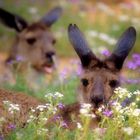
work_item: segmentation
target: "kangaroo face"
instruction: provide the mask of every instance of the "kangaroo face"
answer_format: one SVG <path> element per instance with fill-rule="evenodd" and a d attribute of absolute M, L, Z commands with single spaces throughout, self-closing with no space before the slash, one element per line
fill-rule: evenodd
<path fill-rule="evenodd" d="M 53 68 L 55 64 L 54 60 L 55 54 L 55 50 L 54 45 L 56 41 L 51 31 L 45 25 L 38 23 L 31 25 L 22 32 L 21 33 L 17 35 L 15 46 L 16 50 L 16 52 L 14 55 L 14 57 L 18 58 L 19 57 L 25 61 L 29 62 L 37 71 L 48 72 L 49 72 L 49 69 Z"/>
<path fill-rule="evenodd" d="M 109 68 L 102 66 L 102 68 L 97 67 L 89 70 L 85 70 L 83 74 L 80 78 L 80 83 L 78 89 L 78 98 L 80 102 L 85 103 L 90 103 L 94 105 L 96 107 L 101 104 L 104 103 L 105 105 L 113 94 L 114 89 L 119 86 L 119 73 L 117 72 L 112 72 Z"/>
<path fill-rule="evenodd" d="M 54 45 L 56 41 L 55 37 L 54 36 L 51 31 L 51 25 L 60 17 L 62 10 L 60 7 L 56 7 L 49 12 L 39 21 L 35 23 L 29 24 L 22 18 L 16 15 L 10 13 L 2 9 L 0 9 L 0 20 L 6 25 L 11 28 L 14 28 L 17 32 L 17 34 L 15 42 L 12 48 L 9 56 L 7 60 L 7 62 L 11 62 L 14 60 L 18 60 L 23 61 L 28 63 L 39 72 L 45 72 L 50 73 L 53 69 L 55 66 L 55 60 L 54 62 L 55 54 L 55 50 Z"/>
<path fill-rule="evenodd" d="M 80 78 L 80 82 L 77 93 L 79 102 L 84 103 L 89 103 L 93 105 L 93 107 L 97 108 L 102 104 L 106 104 L 109 100 L 110 98 L 113 94 L 114 89 L 120 85 L 119 77 L 120 73 L 121 68 L 122 70 L 123 63 L 128 54 L 134 45 L 136 38 L 136 32 L 134 28 L 130 27 L 123 33 L 118 42 L 115 49 L 111 55 L 106 59 L 105 60 L 101 60 L 95 56 L 95 54 L 89 49 L 88 44 L 84 38 L 83 34 L 82 33 L 76 25 L 72 25 L 70 24 L 68 29 L 68 33 L 70 41 L 75 50 L 79 57 L 80 58 L 83 69 L 83 73 L 81 77 Z"/>

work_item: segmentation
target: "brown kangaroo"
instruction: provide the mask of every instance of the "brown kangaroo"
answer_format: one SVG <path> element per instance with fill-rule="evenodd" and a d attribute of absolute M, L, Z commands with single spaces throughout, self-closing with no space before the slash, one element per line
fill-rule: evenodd
<path fill-rule="evenodd" d="M 28 117 L 29 119 L 29 114 L 32 108 L 34 108 L 44 103 L 38 100 L 33 97 L 30 96 L 23 93 L 19 93 L 13 92 L 6 90 L 0 89 L 0 135 L 5 135 L 12 131 L 11 125 L 16 125 L 14 126 L 23 127 L 27 122 Z M 20 111 L 14 112 L 15 113 L 10 113 L 4 104 L 5 101 L 7 101 L 12 104 L 18 104 L 19 106 Z M 1 122 L 2 119 L 4 119 L 5 120 Z"/>
<path fill-rule="evenodd" d="M 8 63 L 12 63 L 14 60 L 21 61 L 28 63 L 36 70 L 40 72 L 45 72 L 50 73 L 54 68 L 54 60 L 55 52 L 54 45 L 56 41 L 51 31 L 51 26 L 58 20 L 62 13 L 62 8 L 58 7 L 56 7 L 50 11 L 42 18 L 38 21 L 31 24 L 30 24 L 25 20 L 21 17 L 15 14 L 9 12 L 1 8 L 0 9 L 0 20 L 2 23 L 10 28 L 15 29 L 17 33 L 15 41 L 8 57 L 6 61 Z"/>
<path fill-rule="evenodd" d="M 68 127 L 68 128 L 72 128 L 76 126 L 76 124 L 75 123 L 71 121 L 71 116 L 73 115 L 77 117 L 82 103 L 87 103 L 92 105 L 93 110 L 94 114 L 96 110 L 97 109 L 102 105 L 106 105 L 113 94 L 114 89 L 120 85 L 120 72 L 122 68 L 124 61 L 128 54 L 131 50 L 134 45 L 136 38 L 136 31 L 134 27 L 129 27 L 122 35 L 118 41 L 116 45 L 116 47 L 112 54 L 107 58 L 105 60 L 101 60 L 95 56 L 95 55 L 89 47 L 89 46 L 82 33 L 79 29 L 74 23 L 74 25 L 70 24 L 68 28 L 68 33 L 69 39 L 71 43 L 79 57 L 80 58 L 83 70 L 83 73 L 80 78 L 80 83 L 77 92 L 77 97 L 78 102 L 70 105 L 65 106 L 57 115 L 61 116 L 63 120 L 67 123 Z M 100 121 L 100 117 L 96 116 L 98 117 L 96 119 L 95 117 L 91 123 L 92 127 L 96 127 L 98 124 L 99 119 Z"/>

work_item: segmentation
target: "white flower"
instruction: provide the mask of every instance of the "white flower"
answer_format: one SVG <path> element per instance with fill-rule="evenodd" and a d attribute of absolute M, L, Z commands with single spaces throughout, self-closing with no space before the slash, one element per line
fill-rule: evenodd
<path fill-rule="evenodd" d="M 82 103 L 81 105 L 80 112 L 82 114 L 88 114 L 90 112 L 91 108 L 91 104 Z"/>
<path fill-rule="evenodd" d="M 39 105 L 35 108 L 38 109 L 40 111 L 42 111 L 47 108 L 45 105 Z"/>
<path fill-rule="evenodd" d="M 77 122 L 77 127 L 78 129 L 82 129 L 82 127 L 81 123 Z"/>
<path fill-rule="evenodd" d="M 128 135 L 132 135 L 133 131 L 134 131 L 133 128 L 129 127 L 125 127 L 121 129 Z"/>
<path fill-rule="evenodd" d="M 81 106 L 81 108 L 88 109 L 92 108 L 91 107 L 91 104 L 86 103 L 82 103 Z"/>
<path fill-rule="evenodd" d="M 57 98 L 58 96 L 58 98 L 62 98 L 64 95 L 58 92 L 57 92 L 53 95 Z"/>
<path fill-rule="evenodd" d="M 36 116 L 30 115 L 28 121 L 27 119 L 27 123 L 29 123 L 35 120 L 37 118 L 35 117 Z"/>
<path fill-rule="evenodd" d="M 134 109 L 134 112 L 133 110 L 132 115 L 137 117 L 140 116 L 140 109 Z"/>
<path fill-rule="evenodd" d="M 39 135 L 43 135 L 41 134 L 44 133 L 48 132 L 48 129 L 43 128 L 39 128 L 37 131 L 38 136 Z"/>
<path fill-rule="evenodd" d="M 99 107 L 98 110 L 100 112 L 102 112 L 105 108 L 105 106 L 103 105 Z"/>
<path fill-rule="evenodd" d="M 129 19 L 128 15 L 121 15 L 120 17 L 119 15 L 119 19 L 121 22 L 125 22 L 129 20 Z"/>
<path fill-rule="evenodd" d="M 31 7 L 30 6 L 29 11 L 31 14 L 36 14 L 38 11 L 36 7 Z"/>
<path fill-rule="evenodd" d="M 87 35 L 91 37 L 97 37 L 98 36 L 98 32 L 93 30 L 91 30 L 87 32 Z"/>

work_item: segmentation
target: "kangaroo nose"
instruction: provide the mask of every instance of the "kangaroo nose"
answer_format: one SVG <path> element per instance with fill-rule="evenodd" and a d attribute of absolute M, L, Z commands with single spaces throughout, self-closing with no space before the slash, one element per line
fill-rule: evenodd
<path fill-rule="evenodd" d="M 92 97 L 91 98 L 91 102 L 95 104 L 95 105 L 97 108 L 99 104 L 103 103 L 104 99 L 104 97 L 102 96 L 94 96 Z"/>
<path fill-rule="evenodd" d="M 47 58 L 48 56 L 48 58 L 53 56 L 54 55 L 56 54 L 53 52 L 48 52 L 44 55 L 46 55 Z"/>
<path fill-rule="evenodd" d="M 53 56 L 56 54 L 53 52 L 47 52 L 45 55 L 49 62 L 52 63 L 53 63 Z"/>

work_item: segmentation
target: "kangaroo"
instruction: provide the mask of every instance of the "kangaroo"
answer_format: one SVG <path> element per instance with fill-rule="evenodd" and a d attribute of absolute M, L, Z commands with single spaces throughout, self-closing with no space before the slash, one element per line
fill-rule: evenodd
<path fill-rule="evenodd" d="M 28 118 L 29 120 L 30 111 L 35 108 L 39 105 L 43 105 L 44 103 L 40 101 L 35 98 L 24 93 L 19 93 L 2 89 L 0 89 L 0 135 L 6 136 L 5 135 L 9 134 L 12 130 L 10 127 L 10 125 L 14 125 L 20 127 L 24 127 L 27 123 Z M 19 108 L 19 111 L 16 112 L 16 110 L 12 113 L 10 113 L 10 110 L 5 107 L 8 105 L 4 105 L 4 102 L 10 102 L 6 104 L 14 104 L 13 106 L 17 104 Z M 3 117 L 4 121 L 2 123 L 1 120 Z"/>
<path fill-rule="evenodd" d="M 51 30 L 51 26 L 58 20 L 62 13 L 62 8 L 60 7 L 55 7 L 55 8 L 51 10 L 42 18 L 38 21 L 30 24 L 24 19 L 21 17 L 17 15 L 0 8 L 0 21 L 6 26 L 15 30 L 17 34 L 16 33 L 16 38 L 9 55 L 7 59 L 6 58 L 6 63 L 11 63 L 15 61 L 13 60 L 22 61 L 28 63 L 36 70 L 39 72 L 51 73 L 55 66 L 54 59 L 54 57 L 56 53 L 54 47 L 55 42 L 56 44 L 56 40 Z"/>
<path fill-rule="evenodd" d="M 116 47 L 112 54 L 107 58 L 105 60 L 101 60 L 98 58 L 96 56 L 92 51 L 89 46 L 83 34 L 75 24 L 74 25 L 70 24 L 68 28 L 68 36 L 71 43 L 73 47 L 80 59 L 83 70 L 81 77 L 79 77 L 80 81 L 77 92 L 77 103 L 67 105 L 57 114 L 53 117 L 59 116 L 63 119 L 62 120 L 66 122 L 68 128 L 72 129 L 76 127 L 76 123 L 72 122 L 72 116 L 74 115 L 77 119 L 79 121 L 78 117 L 81 106 L 81 104 L 86 103 L 91 104 L 93 113 L 95 113 L 98 108 L 102 105 L 106 105 L 113 94 L 114 89 L 120 85 L 120 72 L 122 68 L 125 59 L 133 47 L 136 39 L 136 31 L 134 27 L 129 27 L 122 35 L 118 41 L 116 45 Z M 99 120 L 100 122 L 100 117 L 97 116 L 97 118 L 94 118 L 91 123 L 91 127 L 93 128 L 97 127 Z"/>

